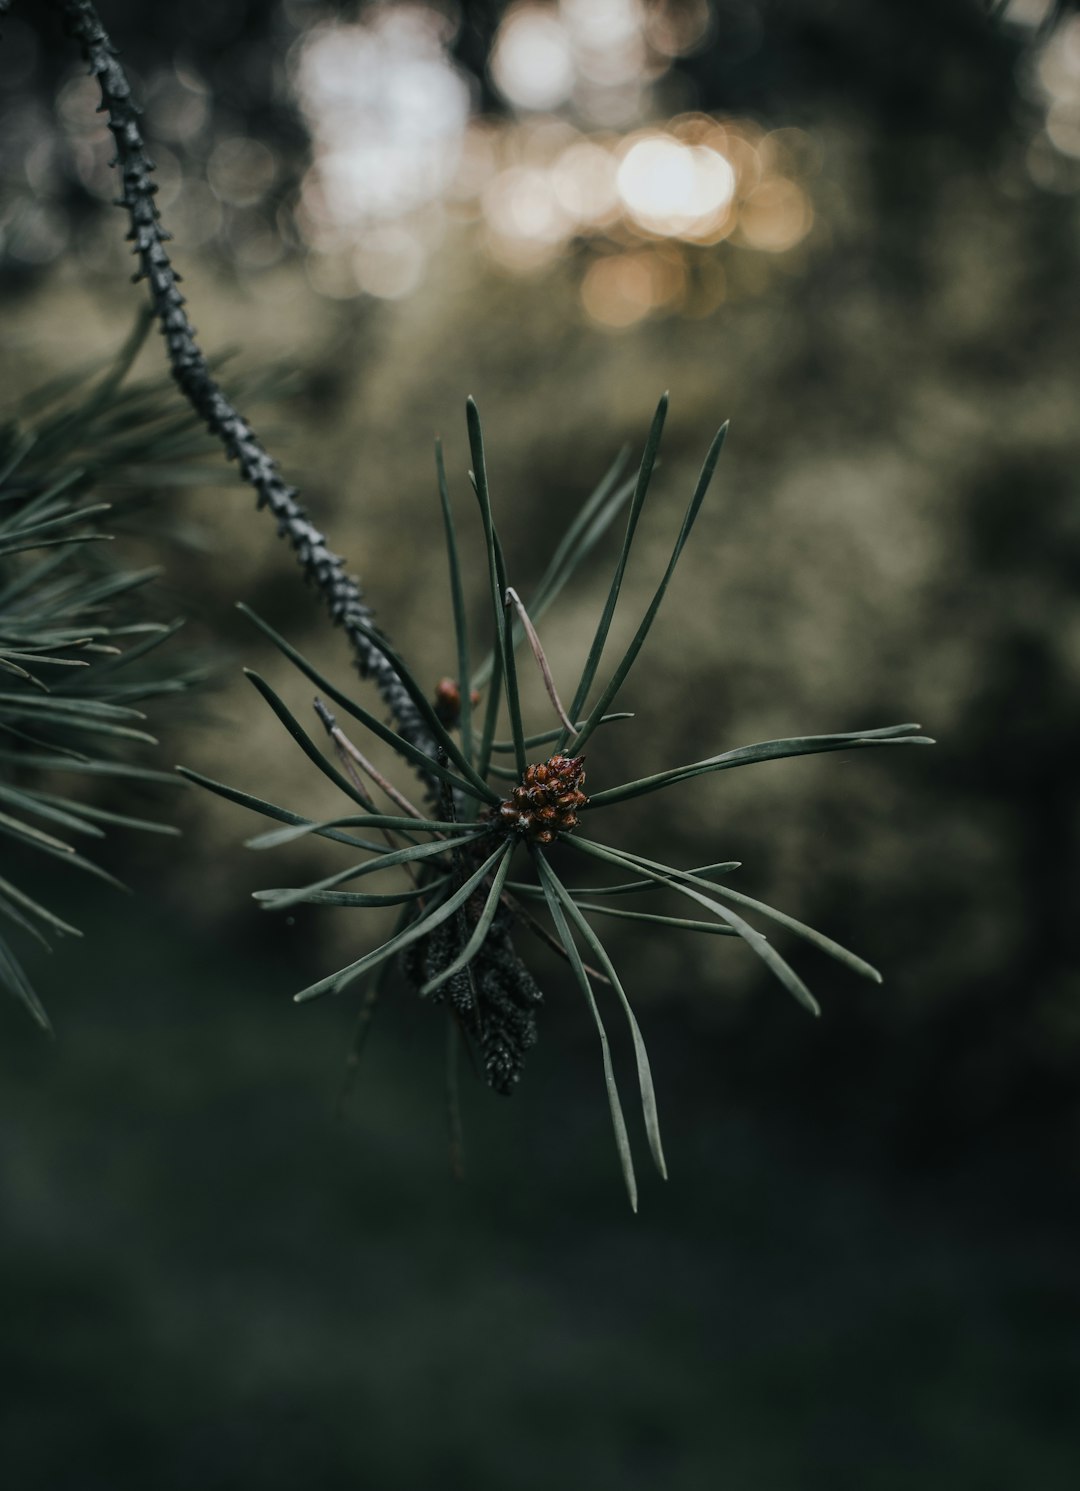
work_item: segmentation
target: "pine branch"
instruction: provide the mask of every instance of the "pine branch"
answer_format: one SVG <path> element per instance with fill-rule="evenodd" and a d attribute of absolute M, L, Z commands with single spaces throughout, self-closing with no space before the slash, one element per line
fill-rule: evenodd
<path fill-rule="evenodd" d="M 82 791 L 48 779 L 58 773 L 175 785 L 174 777 L 139 765 L 130 748 L 153 741 L 140 705 L 149 698 L 181 695 L 204 675 L 193 658 L 162 668 L 154 656 L 182 624 L 157 622 L 147 611 L 141 592 L 156 570 L 127 570 L 110 556 L 112 503 L 98 500 L 97 483 L 119 484 L 135 462 L 146 490 L 176 477 L 179 457 L 197 454 L 207 442 L 189 408 L 179 406 L 165 379 L 143 386 L 122 386 L 150 322 L 146 315 L 100 380 L 96 369 L 78 372 L 26 395 L 0 422 L 0 844 L 4 862 L 0 885 L 0 984 L 22 1001 L 41 1028 L 52 1029 L 43 1004 L 7 937 L 11 926 L 48 947 L 55 936 L 82 934 L 54 908 L 52 876 L 40 899 L 23 887 L 18 855 L 31 852 L 52 859 L 58 883 L 66 868 L 119 885 L 87 851 L 113 827 L 174 834 L 177 829 L 85 801 Z"/>
<path fill-rule="evenodd" d="M 238 465 L 243 478 L 256 492 L 258 508 L 268 507 L 278 522 L 279 536 L 287 537 L 305 577 L 320 590 L 332 621 L 346 632 L 361 676 L 372 680 L 392 718 L 398 735 L 429 758 L 437 755 L 437 743 L 393 661 L 380 646 L 373 615 L 356 580 L 345 572 L 343 559 L 331 551 L 253 430 L 214 380 L 187 314 L 179 280 L 165 246 L 170 236 L 163 227 L 154 200 L 157 188 L 139 124 L 140 112 L 115 50 L 90 0 L 53 0 L 68 33 L 78 42 L 92 74 L 97 78 L 116 152 L 123 188 L 118 204 L 126 208 L 131 225 L 127 236 L 140 263 L 136 279 L 147 279 L 153 311 L 165 340 L 171 373 L 184 396 Z M 496 1085 L 506 1086 L 520 1067 L 520 1049 L 535 1038 L 528 1016 L 516 1006 L 539 999 L 539 991 L 500 922 L 478 960 L 477 972 L 492 1008 L 500 1011 L 487 1060 L 499 1069 Z M 437 777 L 416 766 L 429 791 L 436 789 Z"/>
<path fill-rule="evenodd" d="M 401 735 L 429 755 L 434 755 L 435 744 L 395 669 L 371 638 L 374 618 L 357 581 L 346 573 L 343 559 L 328 548 L 324 535 L 317 529 L 252 428 L 214 380 L 185 308 L 185 299 L 165 245 L 170 236 L 163 227 L 154 200 L 157 188 L 139 124 L 140 112 L 116 52 L 90 0 L 53 0 L 69 35 L 79 43 L 92 75 L 97 78 L 114 143 L 123 189 L 117 204 L 126 208 L 131 224 L 128 236 L 140 266 L 135 278 L 147 280 L 153 310 L 163 334 L 172 375 L 188 402 L 222 444 L 229 459 L 237 460 L 243 479 L 256 491 L 258 509 L 268 508 L 277 521 L 279 535 L 287 538 L 306 579 L 319 589 L 333 622 L 346 632 L 361 676 L 373 680 Z"/>

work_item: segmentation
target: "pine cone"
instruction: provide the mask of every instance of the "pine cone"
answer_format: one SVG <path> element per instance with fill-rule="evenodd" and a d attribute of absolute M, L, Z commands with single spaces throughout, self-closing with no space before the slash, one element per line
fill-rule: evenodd
<path fill-rule="evenodd" d="M 568 832 L 578 825 L 577 810 L 587 804 L 588 798 L 580 789 L 585 777 L 583 766 L 584 757 L 572 758 L 556 754 L 546 762 L 529 766 L 525 771 L 521 784 L 500 805 L 497 811 L 498 820 L 507 828 L 543 844 L 550 844 L 559 832 Z"/>

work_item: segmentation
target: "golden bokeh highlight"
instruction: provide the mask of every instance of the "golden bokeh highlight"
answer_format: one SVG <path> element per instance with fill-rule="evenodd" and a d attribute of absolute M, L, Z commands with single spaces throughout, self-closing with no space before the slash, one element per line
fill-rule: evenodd
<path fill-rule="evenodd" d="M 688 112 L 641 127 L 647 93 L 675 59 L 705 42 L 712 13 L 708 4 L 633 0 L 520 0 L 500 21 L 491 56 L 490 79 L 514 110 L 509 118 L 487 119 L 472 115 L 468 82 L 449 53 L 453 37 L 445 13 L 422 3 L 378 10 L 355 22 L 323 22 L 306 32 L 293 57 L 292 81 L 311 132 L 314 156 L 301 188 L 295 221 L 310 252 L 332 262 L 311 271 L 311 282 L 332 296 L 366 294 L 399 299 L 418 285 L 450 222 L 471 227 L 480 250 L 507 272 L 535 275 L 560 258 L 582 256 L 581 303 L 590 321 L 613 328 L 627 327 L 656 312 L 699 315 L 723 302 L 727 277 L 707 274 L 703 263 L 712 251 L 782 255 L 808 236 L 815 220 L 805 183 L 819 166 L 815 142 L 801 130 L 764 131 L 753 121 Z M 232 141 L 214 170 L 215 189 L 227 200 L 248 142 Z"/>
<path fill-rule="evenodd" d="M 632 326 L 657 310 L 681 302 L 686 290 L 687 275 L 680 257 L 664 249 L 605 254 L 593 260 L 583 276 L 580 294 L 583 307 L 591 320 L 606 328 L 620 329 Z"/>

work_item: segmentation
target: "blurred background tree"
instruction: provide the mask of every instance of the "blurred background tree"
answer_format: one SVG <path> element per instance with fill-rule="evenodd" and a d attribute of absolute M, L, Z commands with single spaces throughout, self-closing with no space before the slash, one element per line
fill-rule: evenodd
<path fill-rule="evenodd" d="M 287 995 L 368 943 L 309 912 L 290 926 L 247 907 L 265 873 L 236 848 L 250 825 L 187 794 L 184 854 L 145 860 L 137 923 L 91 893 L 96 955 L 55 958 L 48 1003 L 63 1039 L 50 1049 L 8 1011 L 3 1076 L 8 1449 L 25 1485 L 376 1483 L 386 1486 L 745 1485 L 1072 1487 L 1078 1468 L 1071 1391 L 1080 1354 L 1075 1273 L 1080 998 L 1071 943 L 1077 860 L 1077 276 L 1080 26 L 1070 5 L 972 0 L 430 5 L 200 4 L 152 9 L 115 1 L 104 17 L 137 79 L 169 224 L 205 343 L 300 368 L 300 390 L 275 410 L 286 457 L 404 653 L 435 680 L 451 667 L 427 439 L 441 429 L 458 486 L 467 461 L 460 402 L 473 391 L 484 408 L 493 482 L 518 570 L 542 570 L 549 532 L 642 426 L 662 386 L 674 394 L 662 491 L 680 502 L 707 431 L 733 418 L 716 494 L 632 702 L 653 730 L 654 758 L 611 761 L 611 779 L 766 735 L 921 719 L 943 743 L 925 756 L 794 762 L 716 782 L 665 826 L 691 864 L 721 836 L 746 888 L 856 946 L 887 972 L 881 992 L 817 971 L 826 1017 L 811 1030 L 733 949 L 705 960 L 645 937 L 623 939 L 667 1117 L 672 1187 L 645 1192 L 640 1225 L 622 1218 L 588 1032 L 555 974 L 527 1088 L 507 1106 L 478 1089 L 469 1104 L 470 1182 L 456 1191 L 443 1172 L 437 1032 L 406 1004 L 383 1012 L 348 1124 L 331 1122 L 349 1006 L 295 1011 Z M 43 6 L 4 18 L 1 217 L 7 394 L 123 339 L 133 297 L 94 91 Z M 170 557 L 166 591 L 215 644 L 264 669 L 301 716 L 311 702 L 232 615 L 244 597 L 350 683 L 344 652 L 243 497 L 210 490 L 156 499 L 196 544 Z M 294 803 L 298 760 L 231 681 L 214 697 L 215 728 L 175 729 L 172 758 Z M 599 598 L 580 582 L 548 647 L 558 669 L 577 658 Z M 659 507 L 627 596 L 631 616 L 663 562 L 669 514 Z M 652 830 L 649 799 L 624 808 L 628 839 Z"/>

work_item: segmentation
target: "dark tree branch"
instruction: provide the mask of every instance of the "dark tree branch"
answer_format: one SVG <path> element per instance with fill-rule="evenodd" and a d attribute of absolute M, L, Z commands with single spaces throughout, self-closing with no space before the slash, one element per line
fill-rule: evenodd
<path fill-rule="evenodd" d="M 307 580 L 319 589 L 334 623 L 344 628 L 361 675 L 374 681 L 401 737 L 434 759 L 438 749 L 396 671 L 372 639 L 373 617 L 357 581 L 346 573 L 343 560 L 330 550 L 262 443 L 213 378 L 186 311 L 184 297 L 165 245 L 171 236 L 163 228 L 154 200 L 157 188 L 140 128 L 140 112 L 113 46 L 90 0 L 51 0 L 67 31 L 77 41 L 100 88 L 102 103 L 115 144 L 123 190 L 117 204 L 125 208 L 131 224 L 127 235 L 140 264 L 135 279 L 147 279 L 153 311 L 165 340 L 171 373 L 186 399 L 239 466 L 243 479 L 255 490 L 258 508 L 267 507 L 277 520 L 279 535 L 287 538 Z M 482 1033 L 487 1081 L 499 1091 L 509 1091 L 518 1078 L 525 1050 L 536 1040 L 534 1008 L 542 995 L 512 945 L 506 915 L 502 911 L 468 975 L 470 1028 Z M 453 945 L 408 976 L 421 984 L 458 950 Z M 421 771 L 430 792 L 437 790 L 437 779 Z M 0 16 L 7 10 L 11 0 L 0 0 Z"/>
<path fill-rule="evenodd" d="M 346 573 L 343 558 L 332 552 L 298 500 L 297 490 L 284 482 L 276 463 L 216 382 L 198 345 L 165 243 L 172 236 L 164 230 L 154 200 L 157 188 L 139 124 L 140 112 L 114 48 L 90 0 L 53 0 L 70 35 L 77 41 L 101 91 L 102 104 L 116 147 L 115 164 L 123 182 L 118 204 L 126 208 L 131 224 L 128 236 L 140 266 L 135 278 L 147 280 L 153 309 L 165 341 L 172 375 L 191 406 L 220 440 L 229 459 L 237 460 L 243 479 L 256 491 L 258 508 L 268 508 L 277 520 L 279 535 L 287 538 L 307 580 L 320 590 L 332 620 L 347 633 L 361 676 L 372 679 L 403 738 L 433 756 L 435 745 L 395 670 L 363 630 L 375 622 L 357 581 Z M 1 14 L 10 0 L 0 0 Z"/>

